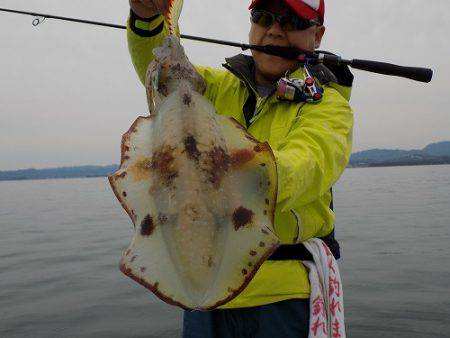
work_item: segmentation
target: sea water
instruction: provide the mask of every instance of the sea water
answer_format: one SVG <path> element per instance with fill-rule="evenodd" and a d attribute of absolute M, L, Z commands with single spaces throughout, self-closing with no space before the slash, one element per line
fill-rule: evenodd
<path fill-rule="evenodd" d="M 105 178 L 0 182 L 0 337 L 180 337 L 183 311 L 165 304 L 144 288 L 121 273 L 118 268 L 120 256 L 130 242 L 133 232 L 130 220 L 115 198 Z M 344 287 L 345 308 L 348 337 L 450 337 L 450 165 L 413 167 L 348 169 L 334 188 L 337 221 L 336 230 L 342 249 L 340 264 Z"/>

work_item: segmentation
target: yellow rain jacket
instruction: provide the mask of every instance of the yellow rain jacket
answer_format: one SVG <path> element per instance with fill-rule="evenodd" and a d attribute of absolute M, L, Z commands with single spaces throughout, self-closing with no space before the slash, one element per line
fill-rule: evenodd
<path fill-rule="evenodd" d="M 243 109 L 252 90 L 256 97 L 256 108 L 247 130 L 261 142 L 267 141 L 273 150 L 276 160 L 278 172 L 278 195 L 275 216 L 275 230 L 282 244 L 292 244 L 299 240 L 305 240 L 330 234 L 334 228 L 335 215 L 330 208 L 331 197 L 330 188 L 340 177 L 348 162 L 351 153 L 353 114 L 348 102 L 350 95 L 351 87 L 332 82 L 325 84 L 323 100 L 319 104 L 279 101 L 274 94 L 264 97 L 258 97 L 251 71 L 242 67 L 242 63 L 248 62 L 251 66 L 252 58 L 241 55 L 227 60 L 226 69 L 216 69 L 208 67 L 196 67 L 207 83 L 206 97 L 214 104 L 218 114 L 230 116 L 246 126 Z M 279 261 L 267 261 L 263 264 L 249 284 L 241 294 L 220 308 L 237 308 L 257 306 L 290 299 L 300 299 L 309 298 L 310 288 L 307 270 L 301 262 L 293 260 Z M 139 77 L 143 83 L 146 70 L 153 57 L 152 49 L 161 44 L 163 39 L 168 33 L 168 27 L 161 15 L 145 22 L 133 16 L 128 22 L 128 44 L 133 63 Z M 304 78 L 303 69 L 299 68 L 291 77 Z"/>

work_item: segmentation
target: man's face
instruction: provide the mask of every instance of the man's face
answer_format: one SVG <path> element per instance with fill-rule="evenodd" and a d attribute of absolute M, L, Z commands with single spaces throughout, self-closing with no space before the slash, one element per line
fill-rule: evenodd
<path fill-rule="evenodd" d="M 277 21 L 271 27 L 265 28 L 252 22 L 249 37 L 250 44 L 263 45 L 272 45 L 288 47 L 295 47 L 306 50 L 312 51 L 319 46 L 325 30 L 324 26 L 313 26 L 305 30 L 284 31 Z M 293 71 L 298 68 L 298 63 L 294 60 L 290 60 L 256 51 L 251 51 L 255 62 L 255 80 L 260 83 L 274 83 L 289 70 Z M 278 14 L 292 13 L 292 10 L 281 0 L 275 1 L 265 1 L 259 8 Z"/>

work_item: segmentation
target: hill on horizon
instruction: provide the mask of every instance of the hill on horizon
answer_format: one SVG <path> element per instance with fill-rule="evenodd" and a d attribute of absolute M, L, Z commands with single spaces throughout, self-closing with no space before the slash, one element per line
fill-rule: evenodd
<path fill-rule="evenodd" d="M 97 166 L 91 165 L 87 165 L 85 166 L 63 167 L 54 168 L 38 169 L 31 168 L 11 171 L 0 171 L 0 181 L 9 180 L 19 180 L 42 179 L 72 178 L 97 177 L 104 177 L 114 173 L 118 169 L 118 165 Z"/>
<path fill-rule="evenodd" d="M 414 165 L 450 164 L 450 140 L 431 144 L 422 149 L 412 150 L 388 149 L 373 149 L 357 152 L 352 155 L 350 160 L 349 167 L 397 166 Z M 118 169 L 119 165 L 113 163 L 112 165 L 102 166 L 89 165 L 81 166 L 64 167 L 40 169 L 33 169 L 35 168 L 7 171 L 0 171 L 0 181 L 17 180 L 47 179 L 68 178 L 105 177 L 113 173 Z"/>
<path fill-rule="evenodd" d="M 422 149 L 405 150 L 395 149 L 372 149 L 352 154 L 350 161 L 350 166 L 362 166 L 393 165 L 403 165 L 426 164 L 441 164 L 450 163 L 450 141 L 442 141 L 444 142 L 433 143 L 428 145 Z"/>

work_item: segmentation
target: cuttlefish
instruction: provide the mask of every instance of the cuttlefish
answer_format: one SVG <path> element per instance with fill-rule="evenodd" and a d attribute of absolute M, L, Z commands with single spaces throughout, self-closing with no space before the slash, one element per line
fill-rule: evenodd
<path fill-rule="evenodd" d="M 146 74 L 146 88 L 150 114 L 137 119 L 123 136 L 120 169 L 109 178 L 115 194 L 134 224 L 134 235 L 131 244 L 121 258 L 120 267 L 121 271 L 153 292 L 165 302 L 187 309 L 210 310 L 228 302 L 239 294 L 251 280 L 265 259 L 275 251 L 279 244 L 273 225 L 277 188 L 277 180 L 275 158 L 268 144 L 260 142 L 253 137 L 234 119 L 217 114 L 213 105 L 204 95 L 206 83 L 187 58 L 177 36 L 169 35 L 160 47 L 153 49 L 154 58 Z"/>

